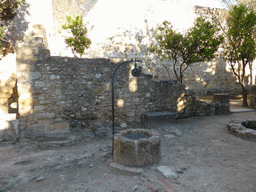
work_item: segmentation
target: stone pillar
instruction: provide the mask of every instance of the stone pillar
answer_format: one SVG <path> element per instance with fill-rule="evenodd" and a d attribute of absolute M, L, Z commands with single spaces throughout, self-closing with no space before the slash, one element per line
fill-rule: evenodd
<path fill-rule="evenodd" d="M 43 88 L 44 83 L 42 79 L 42 63 L 47 61 L 50 56 L 50 52 L 47 48 L 47 40 L 46 40 L 44 27 L 40 25 L 34 25 L 32 29 L 28 33 L 28 35 L 24 37 L 24 42 L 21 46 L 17 48 L 16 55 L 17 80 L 17 90 L 19 97 L 19 110 L 20 120 L 27 123 L 34 124 L 36 120 L 34 110 L 36 104 L 35 97 L 38 93 L 37 92 Z"/>
<path fill-rule="evenodd" d="M 221 93 L 215 93 L 213 96 L 213 98 L 212 103 L 215 108 L 215 114 L 217 115 L 222 114 L 226 114 L 230 113 L 230 109 L 229 94 Z"/>

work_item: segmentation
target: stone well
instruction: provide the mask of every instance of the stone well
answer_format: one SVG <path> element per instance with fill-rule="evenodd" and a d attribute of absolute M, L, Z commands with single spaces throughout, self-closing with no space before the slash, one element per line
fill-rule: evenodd
<path fill-rule="evenodd" d="M 122 131 L 116 134 L 115 133 L 114 142 L 114 147 L 113 160 L 117 163 L 121 164 L 121 165 L 138 167 L 151 165 L 158 162 L 161 158 L 160 137 L 158 136 L 160 135 L 155 132 L 149 130 L 143 129 L 127 129 L 129 130 Z"/>
<path fill-rule="evenodd" d="M 237 120 L 231 120 L 229 124 L 228 125 L 228 131 L 233 134 L 246 140 L 253 141 L 251 142 L 256 142 L 256 120 L 243 120 L 245 121 Z"/>

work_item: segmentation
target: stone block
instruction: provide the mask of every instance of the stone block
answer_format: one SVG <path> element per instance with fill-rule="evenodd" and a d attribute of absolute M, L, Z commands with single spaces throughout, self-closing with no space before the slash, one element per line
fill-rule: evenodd
<path fill-rule="evenodd" d="M 38 112 L 44 110 L 45 108 L 45 106 L 34 106 L 34 112 Z"/>
<path fill-rule="evenodd" d="M 41 72 L 31 72 L 29 73 L 29 77 L 32 81 L 33 80 L 41 78 Z"/>
<path fill-rule="evenodd" d="M 152 112 L 150 113 L 144 113 L 142 114 L 141 123 L 145 126 L 153 126 L 159 123 L 174 123 L 176 122 L 175 117 L 176 119 L 176 114 L 171 112 Z"/>
<path fill-rule="evenodd" d="M 42 81 L 36 81 L 35 84 L 36 87 L 44 87 L 45 85 L 46 84 Z"/>
<path fill-rule="evenodd" d="M 36 124 L 29 126 L 29 130 L 34 134 L 37 135 L 45 134 L 45 125 L 40 123 L 39 123 L 37 124 Z"/>
<path fill-rule="evenodd" d="M 137 164 L 136 158 L 136 154 L 134 152 L 136 151 L 136 147 L 135 142 L 134 142 L 129 139 L 124 138 L 120 140 L 118 140 L 117 149 L 120 149 L 114 154 L 117 154 L 118 158 L 118 163 L 122 164 L 123 165 L 132 166 L 136 166 Z M 116 159 L 115 157 L 114 159 Z"/>
<path fill-rule="evenodd" d="M 159 136 L 153 136 L 149 138 L 150 144 L 150 151 L 152 158 L 152 163 L 158 163 L 161 159 L 161 142 Z"/>
<path fill-rule="evenodd" d="M 172 168 L 167 166 L 161 166 L 157 167 L 157 169 L 162 175 L 171 179 L 177 179 L 178 177 L 178 176 Z"/>
<path fill-rule="evenodd" d="M 53 113 L 42 113 L 40 114 L 39 115 L 39 119 L 48 119 L 55 118 L 55 114 Z"/>
<path fill-rule="evenodd" d="M 45 127 L 45 131 L 47 134 L 50 133 L 68 133 L 69 131 L 69 124 L 66 122 L 60 122 L 62 123 L 58 123 L 50 124 L 46 126 Z"/>
<path fill-rule="evenodd" d="M 158 134 L 154 132 L 144 129 L 127 129 L 129 130 L 122 131 L 117 134 L 115 134 L 114 147 L 114 152 L 113 157 L 114 155 L 114 161 L 120 164 L 128 166 L 142 166 L 153 165 L 151 164 L 156 163 L 160 160 L 161 156 L 160 139 Z"/>
<path fill-rule="evenodd" d="M 190 89 L 187 89 L 185 94 L 186 96 L 195 95 L 195 94 L 194 90 Z"/>
<path fill-rule="evenodd" d="M 148 143 L 148 139 L 142 139 L 144 138 L 137 140 L 137 166 L 143 166 L 152 164 L 152 160 L 151 145 L 149 141 Z"/>

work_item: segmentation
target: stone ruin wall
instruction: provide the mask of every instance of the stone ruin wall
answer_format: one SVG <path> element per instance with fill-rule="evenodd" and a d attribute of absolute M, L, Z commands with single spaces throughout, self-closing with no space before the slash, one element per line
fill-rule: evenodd
<path fill-rule="evenodd" d="M 36 36 L 30 44 L 25 44 L 17 50 L 17 71 L 19 102 L 20 119 L 26 122 L 28 130 L 35 134 L 58 133 L 68 132 L 69 130 L 86 129 L 90 130 L 94 125 L 112 126 L 111 116 L 111 81 L 112 73 L 120 60 L 100 59 L 91 59 L 50 56 L 50 51 L 38 43 Z M 139 127 L 141 114 L 145 112 L 160 111 L 176 111 L 178 99 L 184 91 L 184 85 L 173 83 L 170 81 L 159 81 L 153 80 L 151 75 L 144 73 L 137 78 L 131 76 L 130 73 L 133 68 L 133 64 L 129 65 L 124 64 L 117 70 L 115 81 L 115 113 L 117 126 L 124 128 L 128 126 Z"/>
<path fill-rule="evenodd" d="M 16 79 L 18 79 L 18 88 L 19 100 L 18 107 L 21 115 L 21 119 L 26 120 L 27 124 L 35 133 L 58 132 L 64 132 L 70 129 L 82 128 L 89 128 L 96 124 L 110 124 L 110 79 L 111 73 L 116 65 L 116 61 L 120 61 L 126 59 L 138 58 L 143 60 L 142 66 L 144 74 L 149 74 L 153 75 L 153 80 L 150 75 L 142 75 L 137 80 L 137 92 L 130 91 L 129 85 L 136 82 L 134 78 L 128 75 L 130 68 L 119 69 L 117 78 L 116 91 L 116 101 L 123 98 L 124 106 L 116 108 L 117 117 L 116 122 L 120 125 L 126 126 L 123 122 L 130 126 L 133 121 L 137 124 L 140 122 L 140 115 L 144 112 L 161 110 L 166 110 L 177 111 L 177 101 L 184 89 L 184 85 L 176 84 L 172 84 L 173 81 L 160 81 L 159 79 L 169 80 L 167 70 L 161 65 L 164 64 L 168 67 L 172 80 L 174 77 L 171 67 L 166 63 L 159 62 L 156 57 L 147 52 L 147 47 L 151 41 L 154 41 L 153 32 L 145 19 L 145 24 L 143 30 L 135 28 L 131 31 L 128 30 L 122 33 L 115 34 L 107 40 L 88 50 L 86 56 L 92 59 L 78 59 L 67 57 L 50 56 L 50 42 L 53 38 L 45 26 L 40 24 L 31 25 L 24 35 L 24 42 L 20 44 L 17 50 L 17 66 L 12 69 L 1 69 L 1 80 L 6 70 L 10 72 L 9 77 L 5 82 L 1 81 L 1 90 L 5 89 L 6 91 L 1 91 L 1 109 L 5 114 L 9 109 L 8 104 L 14 101 L 10 99 L 14 92 Z M 194 89 L 197 94 L 204 92 L 209 88 L 223 85 L 223 90 L 228 87 L 232 89 L 233 77 L 228 72 L 220 73 L 226 69 L 221 68 L 216 71 L 218 64 L 211 65 L 203 63 L 199 63 L 187 71 L 185 80 L 187 88 Z M 13 61 L 7 61 L 5 57 L 1 62 L 16 64 L 15 59 L 16 54 L 10 54 Z M 164 91 L 165 96 L 156 94 Z M 91 6 L 97 1 L 91 1 Z M 214 74 L 209 71 L 209 68 L 213 70 Z M 125 77 L 126 81 L 121 80 Z M 209 79 L 209 74 L 212 74 Z"/>

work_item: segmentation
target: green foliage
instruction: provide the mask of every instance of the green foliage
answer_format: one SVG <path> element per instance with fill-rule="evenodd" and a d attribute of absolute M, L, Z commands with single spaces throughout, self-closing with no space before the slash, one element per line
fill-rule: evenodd
<path fill-rule="evenodd" d="M 75 57 L 76 56 L 75 53 L 79 53 L 80 54 L 80 58 L 84 53 L 86 48 L 87 50 L 91 44 L 91 40 L 90 39 L 86 37 L 87 32 L 88 32 L 85 24 L 83 24 L 83 20 L 81 16 L 77 16 L 73 15 L 73 19 L 71 16 L 66 16 L 68 24 L 63 25 L 62 28 L 65 30 L 70 30 L 72 34 L 72 37 L 67 38 L 66 37 L 65 42 L 69 48 L 70 46 L 73 53 Z"/>
<path fill-rule="evenodd" d="M 18 7 L 22 4 L 22 0 L 2 0 L 2 2 L 0 2 L 0 16 L 1 20 L 4 20 L 5 21 L 13 19 L 16 15 L 15 9 L 20 8 Z"/>
<path fill-rule="evenodd" d="M 161 26 L 156 29 L 155 34 L 158 44 L 156 45 L 151 45 L 148 50 L 155 53 L 159 56 L 161 60 L 169 60 L 173 61 L 173 69 L 177 79 L 179 81 L 182 83 L 183 75 L 184 71 L 192 64 L 197 62 L 208 61 L 214 58 L 215 54 L 223 40 L 222 36 L 217 35 L 219 29 L 215 26 L 201 17 L 198 17 L 195 22 L 193 27 L 187 31 L 186 35 L 182 35 L 182 34 L 173 30 L 170 22 L 164 21 Z M 177 72 L 177 66 L 179 69 Z"/>
<path fill-rule="evenodd" d="M 256 56 L 256 44 L 255 39 L 256 35 L 255 31 L 256 27 L 256 13 L 250 8 L 243 4 L 239 4 L 232 7 L 229 12 L 229 16 L 227 19 L 227 31 L 225 32 L 226 36 L 226 40 L 224 46 L 224 53 L 225 57 L 230 65 L 234 74 L 237 78 L 242 88 L 243 94 L 243 106 L 248 106 L 246 97 L 247 97 L 245 86 L 245 69 L 248 64 L 252 63 Z"/>
<path fill-rule="evenodd" d="M 226 59 L 232 63 L 235 63 L 240 61 L 245 62 L 246 65 L 249 61 L 253 61 L 256 56 L 256 51 L 255 53 L 256 48 L 255 37 L 256 15 L 254 11 L 253 10 L 246 7 L 246 6 L 242 4 L 238 6 L 234 6 L 232 10 L 230 10 L 227 24 L 228 28 L 227 33 L 227 42 L 225 52 Z"/>
<path fill-rule="evenodd" d="M 25 0 L 1 0 L 0 5 L 0 46 L 1 54 L 3 53 L 2 50 L 2 49 L 6 47 L 3 44 L 4 37 L 3 36 L 3 22 L 5 22 L 9 20 L 12 20 L 16 15 L 15 9 L 18 9 L 22 3 L 23 2 L 25 2 Z M 3 55 L 5 55 L 4 53 Z"/>

